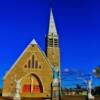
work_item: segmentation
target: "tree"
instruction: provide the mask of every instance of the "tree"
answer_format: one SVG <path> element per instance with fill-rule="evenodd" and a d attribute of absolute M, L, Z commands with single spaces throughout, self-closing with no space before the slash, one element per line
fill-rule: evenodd
<path fill-rule="evenodd" d="M 79 96 L 80 92 L 81 94 L 83 90 L 81 86 L 81 85 L 77 84 L 76 87 L 76 92 Z"/>
<path fill-rule="evenodd" d="M 70 90 L 68 88 L 64 88 L 62 91 L 63 95 L 67 95 L 66 94 L 68 95 Z"/>
<path fill-rule="evenodd" d="M 96 76 L 100 78 L 100 65 L 96 67 L 95 69 L 96 73 L 95 71 Z"/>
<path fill-rule="evenodd" d="M 98 86 L 94 88 L 94 90 L 93 94 L 99 96 L 100 96 L 100 86 Z"/>
<path fill-rule="evenodd" d="M 0 88 L 0 96 L 2 96 L 2 88 Z"/>

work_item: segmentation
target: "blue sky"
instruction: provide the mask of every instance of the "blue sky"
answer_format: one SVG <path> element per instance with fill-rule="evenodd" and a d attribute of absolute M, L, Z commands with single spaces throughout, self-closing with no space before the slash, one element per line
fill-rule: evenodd
<path fill-rule="evenodd" d="M 48 32 L 49 17 L 50 11 L 50 1 L 52 1 L 52 5 L 54 17 L 57 29 L 60 39 L 61 59 L 61 69 L 67 68 L 72 69 L 77 69 L 85 73 L 90 73 L 92 69 L 96 67 L 98 65 L 100 65 L 100 41 L 99 43 L 100 37 L 100 2 L 96 0 L 1 0 L 0 3 L 0 68 L 0 87 L 2 87 L 2 81 L 3 77 L 8 70 L 9 70 L 11 66 L 17 59 L 22 52 L 32 39 L 35 38 L 38 43 L 43 50 L 45 50 L 45 36 Z M 100 84 L 100 80 L 95 80 L 95 84 Z M 66 81 L 65 84 L 70 84 L 70 82 Z M 75 83 L 71 82 L 73 86 L 73 84 Z"/>

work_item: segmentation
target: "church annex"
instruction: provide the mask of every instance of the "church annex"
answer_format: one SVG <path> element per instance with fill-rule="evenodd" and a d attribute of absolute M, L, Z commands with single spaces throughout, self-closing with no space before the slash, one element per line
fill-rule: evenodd
<path fill-rule="evenodd" d="M 53 76 L 53 72 L 52 68 L 55 64 L 58 67 L 60 67 L 60 55 L 59 40 L 56 28 L 52 11 L 52 8 L 50 11 L 50 19 L 48 33 L 46 39 L 46 52 L 42 51 L 41 49 L 35 40 L 33 39 L 25 49 L 21 55 L 10 69 L 6 74 L 3 79 L 3 91 L 2 95 L 5 96 L 13 97 L 14 96 L 16 84 L 16 80 L 21 80 L 21 86 L 20 93 L 21 97 L 51 97 L 52 87 Z"/>

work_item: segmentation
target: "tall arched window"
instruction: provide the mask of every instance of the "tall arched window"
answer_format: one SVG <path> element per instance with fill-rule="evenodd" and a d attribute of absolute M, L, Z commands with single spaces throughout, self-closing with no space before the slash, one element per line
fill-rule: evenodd
<path fill-rule="evenodd" d="M 31 66 L 31 61 L 29 59 L 28 64 L 28 68 L 32 67 Z"/>
<path fill-rule="evenodd" d="M 40 70 L 41 69 L 41 65 L 39 65 Z"/>
<path fill-rule="evenodd" d="M 38 61 L 36 60 L 35 64 L 35 68 L 38 68 Z"/>
<path fill-rule="evenodd" d="M 32 68 L 34 68 L 34 62 L 35 64 L 34 59 L 34 55 L 32 55 Z"/>
<path fill-rule="evenodd" d="M 38 93 L 43 93 L 43 87 L 41 81 L 38 76 L 37 76 L 33 74 L 30 75 L 25 78 L 26 79 L 22 81 L 29 80 L 27 82 L 22 85 L 22 92 L 25 93 L 31 93 L 29 94 Z"/>
<path fill-rule="evenodd" d="M 27 67 L 26 63 L 24 67 L 27 68 Z"/>

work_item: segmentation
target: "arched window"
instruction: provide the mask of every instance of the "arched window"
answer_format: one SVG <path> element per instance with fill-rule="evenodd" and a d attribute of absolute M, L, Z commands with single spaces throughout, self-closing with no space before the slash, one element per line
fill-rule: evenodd
<path fill-rule="evenodd" d="M 25 93 L 33 93 L 31 94 L 36 93 L 43 93 L 43 87 L 41 81 L 38 76 L 37 76 L 33 74 L 30 75 L 25 78 L 25 81 L 27 78 L 28 82 L 29 83 L 24 83 L 22 86 L 22 92 Z"/>
<path fill-rule="evenodd" d="M 29 59 L 28 64 L 28 68 L 32 67 L 31 66 L 31 61 Z"/>
<path fill-rule="evenodd" d="M 38 61 L 36 60 L 35 64 L 35 68 L 38 68 Z"/>
<path fill-rule="evenodd" d="M 27 68 L 27 67 L 26 63 L 24 67 Z"/>
<path fill-rule="evenodd" d="M 41 65 L 39 65 L 40 70 L 41 69 Z"/>
<path fill-rule="evenodd" d="M 34 59 L 34 55 L 32 55 L 32 68 L 34 68 L 34 62 L 35 64 Z"/>

